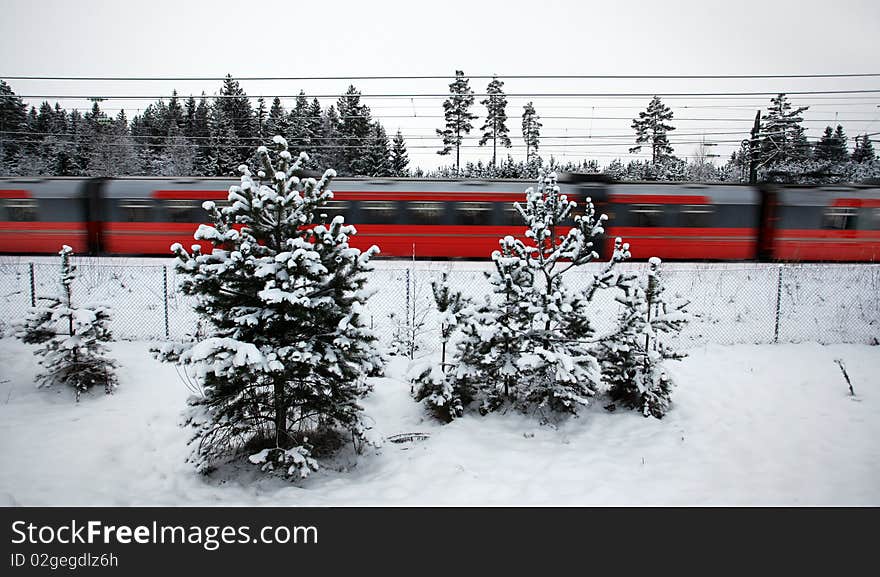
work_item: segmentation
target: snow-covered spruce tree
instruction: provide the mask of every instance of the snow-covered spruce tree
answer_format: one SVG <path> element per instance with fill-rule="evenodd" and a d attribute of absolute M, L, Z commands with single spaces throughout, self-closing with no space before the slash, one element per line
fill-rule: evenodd
<path fill-rule="evenodd" d="M 108 325 L 111 317 L 109 309 L 100 305 L 74 306 L 72 299 L 72 285 L 76 277 L 70 258 L 73 252 L 70 246 L 64 245 L 60 252 L 61 258 L 60 292 L 57 296 L 40 298 L 47 304 L 31 308 L 23 322 L 16 327 L 16 337 L 26 343 L 44 345 L 35 352 L 43 358 L 39 361 L 45 371 L 37 376 L 39 386 L 64 385 L 74 388 L 77 403 L 82 393 L 95 386 L 103 386 L 106 394 L 110 394 L 117 385 L 117 378 L 114 371 L 117 366 L 115 361 L 105 355 L 108 350 L 106 343 L 113 339 Z"/>
<path fill-rule="evenodd" d="M 638 152 L 643 144 L 650 144 L 652 158 L 651 163 L 655 165 L 673 154 L 673 149 L 667 137 L 668 132 L 676 129 L 672 125 L 665 123 L 673 118 L 673 114 L 670 108 L 661 102 L 660 98 L 654 95 L 645 112 L 639 112 L 639 117 L 634 119 L 631 126 L 636 133 L 636 146 L 629 149 L 630 153 Z"/>
<path fill-rule="evenodd" d="M 265 146 L 257 150 L 263 166 L 254 174 L 242 164 L 240 185 L 229 188 L 229 206 L 221 209 L 212 202 L 203 203 L 214 225 L 200 225 L 194 237 L 214 244 L 210 254 L 193 244 L 191 254 L 178 244 L 172 247 L 179 260 L 176 268 L 185 277 L 180 290 L 197 298 L 196 310 L 212 329 L 209 337 L 184 344 L 168 344 L 157 351 L 161 359 L 192 367 L 201 381 L 205 396 L 192 399 L 189 422 L 195 429 L 193 458 L 200 470 L 207 471 L 220 459 L 248 451 L 251 461 L 288 476 L 305 476 L 317 466 L 311 455 L 328 454 L 342 442 L 342 432 L 350 432 L 353 441 L 363 436 L 359 399 L 369 390 L 364 378 L 382 358 L 375 350 L 376 336 L 362 323 L 361 310 L 368 296 L 364 289 L 370 258 L 379 251 L 375 246 L 365 252 L 349 247 L 349 237 L 357 232 L 338 215 L 329 224 L 320 211 L 333 196 L 329 186 L 335 172 L 328 169 L 319 181 L 294 176 L 307 156 L 303 152 L 294 163 L 284 138 L 275 136 L 273 156 Z"/>
<path fill-rule="evenodd" d="M 501 249 L 491 255 L 496 270 L 488 276 L 496 298 L 469 311 L 454 364 L 456 368 L 447 376 L 457 397 L 474 397 L 480 400 L 480 412 L 485 413 L 509 404 L 524 410 L 547 408 L 555 412 L 574 413 L 602 388 L 599 365 L 588 340 L 592 335 L 587 306 L 599 288 L 617 285 L 621 280 L 613 271 L 614 265 L 629 257 L 628 246 L 618 240 L 613 256 L 605 268 L 585 291 L 573 290 L 562 281 L 565 273 L 596 258 L 592 240 L 603 232 L 604 215 L 598 217 L 589 198 L 582 215 L 572 216 L 575 204 L 559 191 L 555 174 L 542 174 L 536 187 L 527 189 L 525 205 L 514 204 L 526 223 L 525 241 L 509 236 L 500 240 Z"/>
<path fill-rule="evenodd" d="M 460 398 L 455 395 L 455 391 L 446 378 L 447 367 L 446 358 L 447 346 L 460 323 L 461 312 L 470 302 L 458 292 L 450 289 L 447 273 L 443 273 L 439 281 L 432 281 L 432 293 L 439 316 L 441 344 L 441 362 L 439 366 L 431 361 L 419 365 L 413 370 L 412 386 L 414 395 L 417 401 L 425 400 L 427 407 L 438 417 L 448 422 L 461 415 L 463 410 Z"/>
<path fill-rule="evenodd" d="M 643 280 L 632 277 L 630 282 L 622 284 L 623 294 L 616 299 L 623 305 L 615 333 L 601 342 L 599 348 L 603 376 L 609 388 L 609 396 L 615 401 L 642 412 L 645 417 L 652 416 L 662 418 L 670 407 L 670 393 L 673 383 L 663 366 L 663 361 L 670 359 L 679 360 L 686 355 L 675 350 L 664 340 L 668 335 L 679 332 L 688 321 L 686 310 L 687 302 L 670 305 L 665 298 L 660 268 L 660 258 L 650 258 L 647 278 Z"/>

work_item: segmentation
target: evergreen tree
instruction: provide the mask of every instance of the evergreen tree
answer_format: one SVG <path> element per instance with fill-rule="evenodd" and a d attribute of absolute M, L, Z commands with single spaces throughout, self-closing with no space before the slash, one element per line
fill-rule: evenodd
<path fill-rule="evenodd" d="M 460 396 L 457 396 L 454 388 L 446 378 L 447 367 L 446 358 L 447 345 L 460 323 L 460 314 L 470 302 L 459 293 L 450 289 L 447 273 L 443 273 L 439 282 L 435 280 L 431 282 L 434 303 L 439 315 L 441 343 L 441 362 L 439 366 L 430 361 L 425 365 L 419 366 L 412 372 L 416 375 L 412 380 L 413 392 L 417 402 L 424 401 L 436 417 L 448 422 L 462 415 L 463 408 Z"/>
<path fill-rule="evenodd" d="M 809 151 L 804 149 L 806 141 L 801 124 L 803 120 L 801 114 L 806 111 L 809 107 L 800 107 L 793 109 L 785 94 L 781 94 L 771 99 L 771 105 L 762 117 L 761 131 L 758 136 L 761 142 L 760 147 L 760 164 L 764 167 L 770 167 L 804 159 L 809 155 Z"/>
<path fill-rule="evenodd" d="M 287 115 L 280 98 L 275 97 L 270 108 L 266 122 L 266 133 L 270 138 L 276 135 L 283 135 L 288 134 L 288 120 Z"/>
<path fill-rule="evenodd" d="M 215 175 L 216 160 L 213 154 L 210 126 L 211 128 L 211 108 L 204 93 L 203 92 L 195 110 L 193 133 L 191 137 L 197 147 L 194 171 L 197 175 L 204 176 L 210 176 Z"/>
<path fill-rule="evenodd" d="M 106 394 L 110 394 L 117 385 L 117 378 L 113 370 L 117 367 L 116 362 L 106 356 L 108 350 L 106 344 L 113 339 L 108 326 L 111 316 L 108 308 L 102 305 L 74 306 L 72 298 L 72 286 L 76 278 L 75 268 L 70 261 L 72 249 L 65 244 L 61 251 L 61 267 L 60 290 L 57 296 L 40 298 L 46 303 L 29 309 L 26 319 L 16 327 L 16 337 L 26 343 L 44 345 L 36 351 L 44 371 L 36 377 L 40 386 L 62 385 L 73 387 L 78 402 L 81 394 L 94 386 L 103 386 Z"/>
<path fill-rule="evenodd" d="M 288 118 L 288 130 L 286 134 L 288 140 L 291 146 L 295 149 L 309 152 L 311 155 L 313 142 L 310 133 L 309 110 L 309 103 L 304 91 L 302 89 L 296 98 L 294 108 L 292 109 Z"/>
<path fill-rule="evenodd" d="M 345 150 L 340 147 L 339 137 L 341 126 L 341 122 L 335 107 L 331 104 L 322 116 L 321 140 L 322 144 L 321 153 L 319 156 L 323 164 L 332 166 L 343 167 L 345 163 Z M 341 174 L 348 174 L 346 171 Z"/>
<path fill-rule="evenodd" d="M 409 162 L 405 142 L 400 130 L 398 130 L 393 140 L 391 155 L 391 168 L 392 176 L 401 177 L 405 177 L 409 175 L 408 166 Z"/>
<path fill-rule="evenodd" d="M 345 171 L 343 174 L 355 176 L 368 174 L 369 167 L 368 152 L 371 147 L 372 125 L 371 115 L 369 107 L 360 102 L 360 93 L 354 86 L 350 85 L 346 93 L 338 99 L 337 106 L 339 117 L 339 124 L 336 137 L 343 161 L 342 165 Z"/>
<path fill-rule="evenodd" d="M 225 122 L 229 127 L 234 137 L 234 142 L 229 144 L 235 147 L 240 152 L 249 148 L 256 142 L 257 126 L 254 111 L 246 94 L 237 81 L 233 79 L 231 75 L 227 75 L 214 105 L 221 112 Z"/>
<path fill-rule="evenodd" d="M 832 157 L 832 150 L 834 146 L 834 134 L 831 126 L 827 126 L 822 136 L 813 149 L 813 156 L 817 161 L 824 162 L 829 162 Z"/>
<path fill-rule="evenodd" d="M 194 97 L 191 94 L 187 99 L 185 105 L 183 133 L 186 138 L 193 139 L 196 133 L 196 123 L 197 103 Z"/>
<path fill-rule="evenodd" d="M 442 137 L 443 149 L 437 153 L 443 155 L 449 154 L 454 147 L 456 154 L 455 168 L 458 173 L 460 166 L 460 148 L 463 140 L 463 136 L 469 134 L 472 129 L 471 121 L 478 117 L 468 111 L 474 102 L 474 95 L 469 86 L 469 82 L 464 76 L 463 71 L 455 70 L 456 80 L 449 85 L 450 97 L 444 101 L 445 130 L 436 129 L 437 136 Z"/>
<path fill-rule="evenodd" d="M 309 138 L 312 142 L 312 147 L 315 152 L 316 157 L 321 156 L 316 153 L 323 150 L 324 144 L 322 138 L 323 122 L 321 106 L 317 98 L 313 98 L 312 102 L 307 109 L 307 126 Z"/>
<path fill-rule="evenodd" d="M 555 174 L 541 174 L 537 187 L 527 189 L 525 205 L 514 204 L 527 226 L 526 241 L 509 236 L 500 241 L 501 249 L 491 255 L 496 269 L 489 277 L 496 298 L 468 311 L 461 342 L 447 380 L 452 397 L 460 399 L 464 407 L 471 398 L 479 399 L 482 414 L 510 403 L 523 409 L 550 409 L 555 412 L 574 413 L 602 388 L 598 362 L 587 342 L 592 334 L 587 307 L 599 288 L 615 286 L 621 281 L 613 271 L 615 264 L 629 256 L 628 247 L 618 239 L 612 259 L 586 290 L 575 290 L 562 281 L 565 273 L 596 258 L 591 239 L 603 233 L 604 216 L 597 216 L 591 201 L 587 201 L 584 214 L 571 217 L 576 204 L 560 193 Z"/>
<path fill-rule="evenodd" d="M 862 136 L 855 137 L 855 147 L 852 154 L 851 159 L 854 163 L 866 163 L 876 161 L 876 156 L 873 145 L 867 133 Z"/>
<path fill-rule="evenodd" d="M 267 137 L 267 118 L 268 114 L 263 97 L 258 97 L 258 105 L 255 113 L 255 117 L 257 130 L 256 135 L 259 140 L 262 141 Z"/>
<path fill-rule="evenodd" d="M 633 119 L 632 126 L 636 133 L 636 145 L 628 150 L 632 153 L 639 152 L 642 144 L 650 143 L 652 154 L 652 164 L 657 165 L 672 155 L 673 149 L 669 143 L 667 133 L 675 128 L 666 122 L 674 118 L 671 109 L 662 103 L 656 95 L 651 101 L 645 111 L 639 113 L 639 118 Z"/>
<path fill-rule="evenodd" d="M 9 173 L 17 162 L 21 148 L 20 144 L 22 137 L 21 133 L 27 131 L 27 108 L 23 101 L 19 98 L 5 81 L 0 80 L 0 172 L 5 171 Z"/>
<path fill-rule="evenodd" d="M 176 90 L 173 90 L 171 98 L 168 105 L 164 109 L 163 117 L 161 120 L 161 131 L 164 137 L 170 134 L 179 134 L 183 132 L 185 127 L 185 113 L 183 108 L 180 103 Z"/>
<path fill-rule="evenodd" d="M 603 377 L 609 388 L 609 394 L 613 400 L 640 411 L 647 417 L 662 418 L 669 409 L 672 380 L 663 368 L 662 361 L 669 359 L 677 360 L 686 356 L 673 350 L 665 340 L 666 336 L 679 332 L 687 322 L 686 302 L 672 308 L 666 303 L 660 271 L 660 259 L 654 257 L 649 260 L 647 279 L 644 283 L 632 277 L 622 284 L 623 296 L 616 299 L 623 305 L 617 331 L 600 343 L 600 353 Z"/>
<path fill-rule="evenodd" d="M 498 143 L 507 148 L 511 148 L 511 142 L 506 124 L 507 119 L 506 110 L 507 100 L 503 90 L 503 82 L 494 77 L 487 87 L 487 98 L 480 102 L 487 107 L 487 114 L 485 122 L 481 129 L 483 133 L 479 143 L 480 147 L 491 140 L 493 145 L 492 166 L 496 164 Z"/>
<path fill-rule="evenodd" d="M 539 145 L 541 124 L 540 119 L 535 110 L 532 102 L 528 102 L 524 107 L 522 117 L 522 131 L 523 137 L 526 147 L 526 161 L 527 163 L 537 156 Z"/>
<path fill-rule="evenodd" d="M 312 458 L 310 443 L 328 452 L 340 444 L 344 430 L 356 439 L 364 437 L 359 399 L 368 389 L 364 377 L 376 367 L 375 336 L 365 326 L 360 313 L 367 297 L 363 289 L 375 246 L 363 253 L 349 246 L 349 239 L 356 231 L 338 216 L 326 224 L 319 215 L 333 195 L 329 187 L 335 171 L 327 170 L 319 181 L 294 177 L 306 155 L 294 162 L 282 136 L 274 137 L 275 155 L 262 146 L 258 150 L 261 165 L 255 175 L 243 164 L 240 186 L 233 186 L 229 193 L 230 206 L 221 210 L 212 202 L 203 203 L 214 224 L 199 226 L 195 238 L 214 244 L 209 254 L 194 244 L 190 253 L 178 244 L 172 247 L 179 260 L 178 270 L 185 278 L 180 290 L 197 298 L 196 310 L 210 328 L 208 336 L 187 344 L 168 344 L 157 352 L 162 359 L 196 368 L 205 395 L 193 402 L 190 424 L 195 427 L 194 458 L 201 470 L 210 469 L 219 459 L 247 451 L 251 462 L 288 476 L 305 476 L 318 465 Z"/>
<path fill-rule="evenodd" d="M 849 159 L 848 147 L 847 145 L 848 139 L 841 125 L 837 125 L 834 133 L 833 144 L 831 151 L 831 161 L 837 163 L 846 163 Z"/>
<path fill-rule="evenodd" d="M 211 149 L 208 170 L 209 174 L 215 176 L 229 176 L 235 173 L 242 148 L 237 137 L 232 121 L 228 119 L 221 106 L 216 103 L 211 107 L 208 125 L 211 138 Z"/>
<path fill-rule="evenodd" d="M 365 172 L 367 176 L 380 177 L 392 176 L 391 154 L 390 145 L 385 131 L 379 123 L 373 125 L 373 138 L 367 151 L 365 157 Z"/>
<path fill-rule="evenodd" d="M 71 176 L 77 174 L 77 168 L 74 161 L 75 149 L 69 133 L 67 112 L 56 102 L 50 130 L 51 134 L 44 142 L 50 160 L 49 173 L 58 176 Z"/>

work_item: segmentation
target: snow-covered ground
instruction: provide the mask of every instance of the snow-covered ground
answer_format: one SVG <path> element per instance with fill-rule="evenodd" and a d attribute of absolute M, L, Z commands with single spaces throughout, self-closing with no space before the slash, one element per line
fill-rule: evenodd
<path fill-rule="evenodd" d="M 557 427 L 539 425 L 535 417 L 511 413 L 468 417 L 445 426 L 430 421 L 409 396 L 409 386 L 400 379 L 408 362 L 394 358 L 386 378 L 374 379 L 375 390 L 363 403 L 373 425 L 370 434 L 376 445 L 359 456 L 344 455 L 298 486 L 276 479 L 258 477 L 248 467 L 221 480 L 201 477 L 186 462 L 188 432 L 178 426 L 188 392 L 173 369 L 150 358 L 147 342 L 119 342 L 112 347 L 121 364 L 119 389 L 111 397 L 95 392 L 75 405 L 71 391 L 33 388 L 37 366 L 32 347 L 4 338 L 0 342 L 0 505 L 287 505 L 880 505 L 880 346 L 811 344 L 708 346 L 693 348 L 688 359 L 668 366 L 679 384 L 673 395 L 674 407 L 664 420 L 647 419 L 628 411 L 605 412 L 599 403 Z M 397 444 L 384 440 L 400 433 L 427 433 L 428 440 Z M 835 358 L 844 360 L 857 396 L 851 398 Z"/>

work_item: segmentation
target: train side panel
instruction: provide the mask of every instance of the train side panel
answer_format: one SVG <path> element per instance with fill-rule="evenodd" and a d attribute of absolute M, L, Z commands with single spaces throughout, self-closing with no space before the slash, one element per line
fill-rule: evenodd
<path fill-rule="evenodd" d="M 809 187 L 788 186 L 779 188 L 777 194 L 779 199 L 776 209 L 775 227 L 772 254 L 775 259 L 789 261 L 827 261 L 880 262 L 880 188 L 855 186 L 829 186 L 817 188 Z"/>
<path fill-rule="evenodd" d="M 608 250 L 618 235 L 631 245 L 632 258 L 642 260 L 655 256 L 667 260 L 747 260 L 756 258 L 760 201 L 759 193 L 751 187 L 738 185 L 686 185 L 671 183 L 626 183 L 611 185 L 608 204 L 609 226 Z"/>
<path fill-rule="evenodd" d="M 10 178 L 0 180 L 0 253 L 57 253 L 64 244 L 71 246 L 77 253 L 87 253 L 89 248 L 88 239 L 89 222 L 84 197 L 87 179 L 68 179 Z"/>

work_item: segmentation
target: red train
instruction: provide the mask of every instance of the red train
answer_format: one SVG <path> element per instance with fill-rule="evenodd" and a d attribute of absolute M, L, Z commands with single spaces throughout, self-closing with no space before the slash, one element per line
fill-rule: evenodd
<path fill-rule="evenodd" d="M 634 259 L 656 256 L 671 260 L 880 261 L 880 185 L 806 186 L 670 183 L 617 183 L 592 175 L 563 175 L 559 181 L 564 193 L 578 202 L 588 195 L 609 218 L 606 237 L 599 251 L 606 254 L 614 236 L 622 236 L 631 244 Z M 168 255 L 171 243 L 191 244 L 195 226 L 206 218 L 200 203 L 207 199 L 224 201 L 235 180 L 207 178 L 130 178 L 108 179 L 46 178 L 0 178 L 0 253 L 55 253 L 63 242 L 79 253 L 110 255 Z M 445 180 L 340 178 L 334 181 L 335 200 L 326 208 L 329 215 L 341 214 L 359 230 L 354 244 L 362 248 L 377 243 L 386 257 L 449 258 L 486 258 L 498 245 L 499 236 L 522 234 L 523 226 L 512 205 L 533 182 L 516 180 Z"/>

